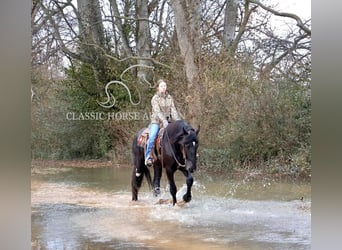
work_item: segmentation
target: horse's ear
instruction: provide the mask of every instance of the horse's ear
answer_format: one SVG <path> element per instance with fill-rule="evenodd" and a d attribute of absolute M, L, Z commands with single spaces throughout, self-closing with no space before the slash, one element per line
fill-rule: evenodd
<path fill-rule="evenodd" d="M 199 125 L 195 132 L 196 132 L 196 134 L 197 136 L 200 131 L 200 125 Z"/>

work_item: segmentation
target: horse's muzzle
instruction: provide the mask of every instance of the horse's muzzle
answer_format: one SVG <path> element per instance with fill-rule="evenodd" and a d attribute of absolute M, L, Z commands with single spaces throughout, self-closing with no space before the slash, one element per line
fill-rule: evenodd
<path fill-rule="evenodd" d="M 186 170 L 190 172 L 191 173 L 193 173 L 196 169 L 196 164 L 192 163 L 194 162 L 188 161 L 186 163 Z"/>

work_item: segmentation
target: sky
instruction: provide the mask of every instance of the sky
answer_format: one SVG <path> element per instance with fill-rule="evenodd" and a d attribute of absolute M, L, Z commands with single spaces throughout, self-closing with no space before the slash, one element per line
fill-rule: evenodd
<path fill-rule="evenodd" d="M 311 0 L 261 0 L 259 1 L 267 6 L 271 5 L 270 4 L 275 6 L 273 9 L 280 12 L 285 12 L 295 14 L 301 18 L 303 22 L 309 19 L 311 19 Z M 282 17 L 281 17 L 273 15 L 271 19 L 273 24 L 272 26 L 280 33 L 278 34 L 286 34 L 288 29 L 289 29 L 289 24 L 291 24 L 290 26 L 295 27 L 292 25 L 296 23 L 292 18 Z"/>
<path fill-rule="evenodd" d="M 271 0 L 270 2 L 275 3 L 273 4 L 278 4 L 279 7 L 275 9 L 279 11 L 292 13 L 297 15 L 301 18 L 306 19 L 311 17 L 311 0 Z"/>

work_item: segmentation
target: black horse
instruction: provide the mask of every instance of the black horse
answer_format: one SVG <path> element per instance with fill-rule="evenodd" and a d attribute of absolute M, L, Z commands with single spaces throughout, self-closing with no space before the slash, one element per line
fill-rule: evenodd
<path fill-rule="evenodd" d="M 156 145 L 154 148 L 155 159 L 153 164 L 154 176 L 152 181 L 149 169 L 144 163 L 144 147 L 139 145 L 138 140 L 144 129 L 140 130 L 134 137 L 132 148 L 134 164 L 131 183 L 132 187 L 132 200 L 138 200 L 138 192 L 144 177 L 145 176 L 149 185 L 154 187 L 153 188 L 154 195 L 157 196 L 160 192 L 160 181 L 162 174 L 162 170 L 164 167 L 170 187 L 170 191 L 173 201 L 173 206 L 177 202 L 176 198 L 177 188 L 174 179 L 174 174 L 178 169 L 186 176 L 187 191 L 183 197 L 184 202 L 189 202 L 191 199 L 191 189 L 193 182 L 192 173 L 196 170 L 197 152 L 199 143 L 197 138 L 200 128 L 196 130 L 192 128 L 189 124 L 182 120 L 169 123 L 169 124 L 164 131 L 160 143 L 160 148 Z"/>

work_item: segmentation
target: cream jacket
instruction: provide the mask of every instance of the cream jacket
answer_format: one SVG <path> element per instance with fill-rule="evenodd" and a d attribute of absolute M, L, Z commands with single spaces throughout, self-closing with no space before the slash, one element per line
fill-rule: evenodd
<path fill-rule="evenodd" d="M 153 97 L 151 101 L 152 109 L 151 119 L 151 123 L 155 123 L 158 124 L 162 123 L 163 120 L 169 119 L 169 121 L 174 120 L 179 120 L 181 119 L 175 107 L 174 102 L 172 96 L 167 93 L 164 95 L 162 95 L 158 93 L 156 93 Z"/>

